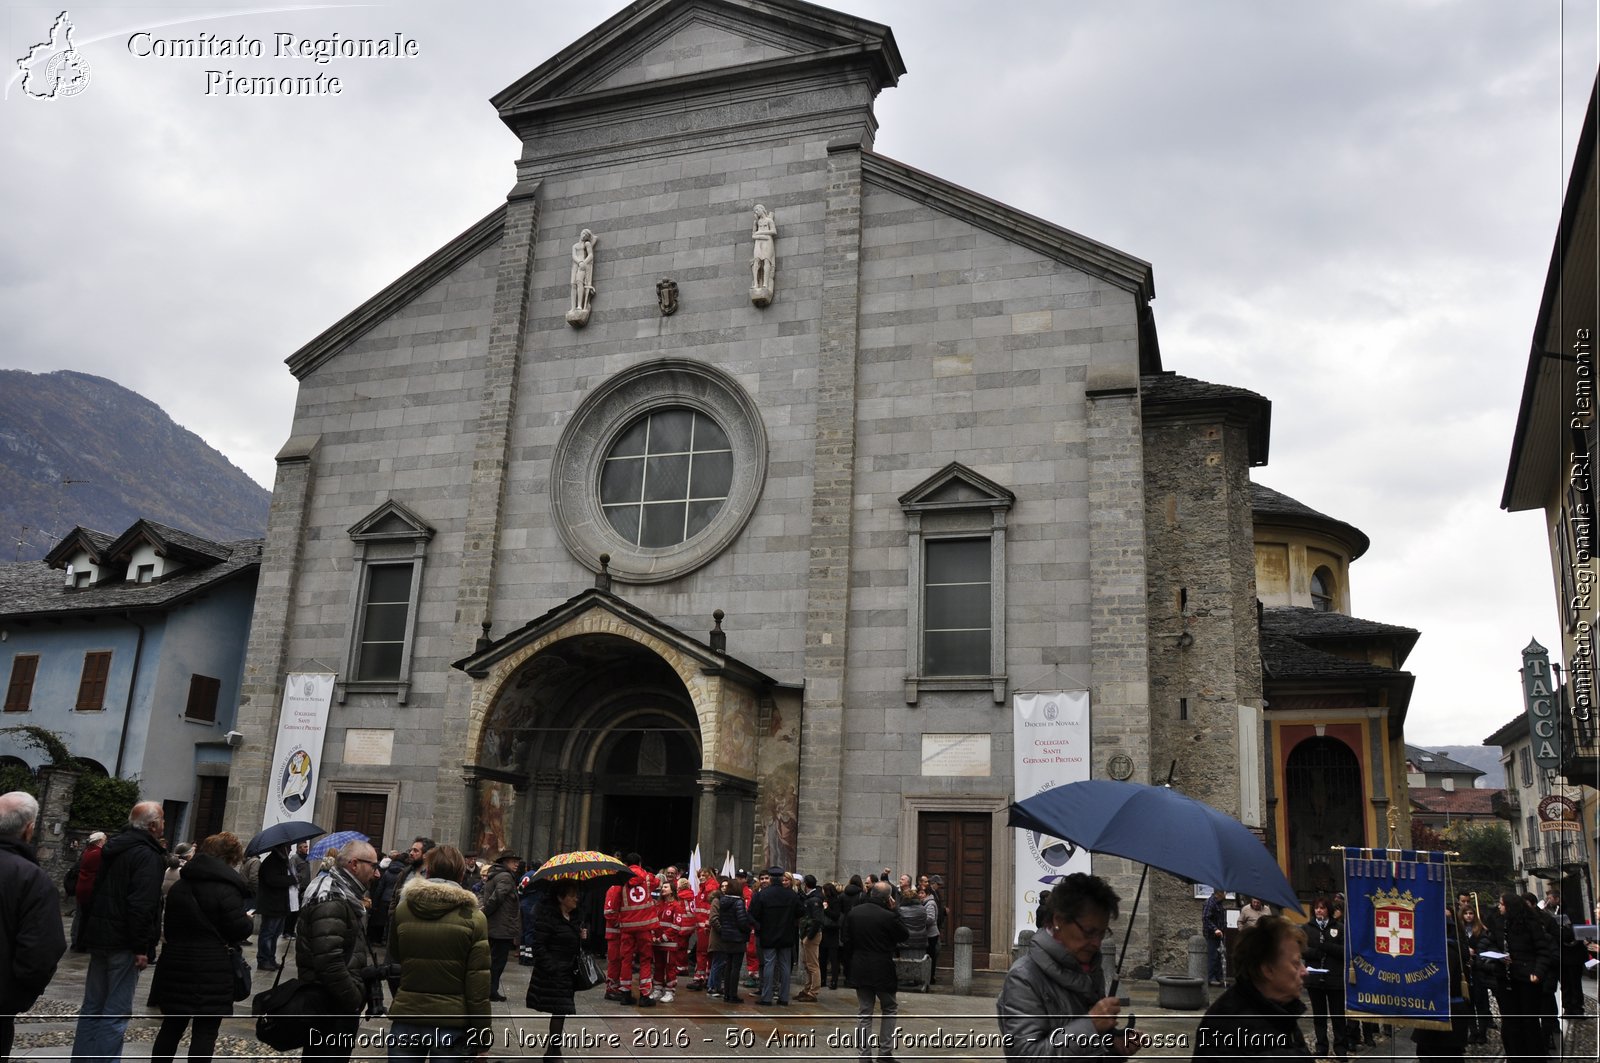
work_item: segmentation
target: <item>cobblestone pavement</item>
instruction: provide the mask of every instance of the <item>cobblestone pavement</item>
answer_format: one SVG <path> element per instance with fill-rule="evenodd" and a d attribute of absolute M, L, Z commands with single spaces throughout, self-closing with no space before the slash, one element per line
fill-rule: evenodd
<path fill-rule="evenodd" d="M 567 1020 L 565 1056 L 590 1059 L 721 1060 L 759 1056 L 765 1061 L 853 1057 L 854 992 L 824 990 L 818 1003 L 759 1007 L 753 991 L 742 991 L 747 1003 L 732 1006 L 698 992 L 680 991 L 675 1001 L 646 1011 L 604 1001 L 598 989 L 578 995 L 579 1015 Z M 944 985 L 927 994 L 909 991 L 898 995 L 903 1040 L 894 1051 L 896 1060 L 993 1060 L 1003 1058 L 993 1008 L 1002 975 L 982 972 L 975 975 L 972 996 L 955 996 Z M 87 956 L 69 952 L 49 990 L 32 1011 L 18 1018 L 14 1059 L 68 1059 L 87 965 Z M 522 1006 L 530 971 L 513 963 L 506 971 L 502 990 L 511 1002 L 494 1005 L 492 1060 L 542 1056 L 549 1017 Z M 1158 1009 L 1154 982 L 1123 982 L 1140 1029 L 1155 1040 L 1140 1059 L 1190 1059 L 1199 1013 Z M 281 1059 L 254 1038 L 246 1001 L 223 1023 L 217 1056 Z M 134 1019 L 128 1028 L 126 1059 L 147 1058 L 160 1019 L 142 1004 L 151 980 L 148 972 L 141 976 Z M 1389 1063 L 1416 1058 L 1407 1030 L 1351 1057 L 1350 1063 Z M 366 1042 L 356 1050 L 357 1059 L 385 1058 L 380 1036 L 389 1029 L 387 1020 L 371 1020 L 360 1028 Z M 1567 1039 L 1565 1059 L 1596 1059 L 1593 1021 Z M 1503 1059 L 1497 1034 L 1491 1033 L 1489 1045 L 1469 1048 L 1474 1063 Z M 271 985 L 272 974 L 257 972 L 257 991 Z M 1310 1034 L 1309 1014 L 1301 1026 Z M 284 977 L 294 975 L 292 961 Z"/>

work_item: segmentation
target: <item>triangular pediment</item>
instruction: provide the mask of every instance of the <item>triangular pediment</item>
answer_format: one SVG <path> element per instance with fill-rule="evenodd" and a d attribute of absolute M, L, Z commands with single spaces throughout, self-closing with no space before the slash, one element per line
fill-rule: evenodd
<path fill-rule="evenodd" d="M 886 26 L 795 0 L 640 0 L 567 47 L 491 100 L 504 116 L 526 107 L 657 82 L 693 80 L 728 71 L 850 50 L 881 52 L 886 82 L 892 84 L 903 70 L 893 38 Z"/>
<path fill-rule="evenodd" d="M 630 48 L 608 55 L 590 77 L 573 80 L 570 89 L 576 93 L 608 89 L 797 55 L 809 49 L 800 41 L 746 18 L 732 18 L 727 11 L 713 11 L 709 5 L 698 4 L 681 11 L 654 32 L 644 36 Z"/>
<path fill-rule="evenodd" d="M 1016 499 L 1012 492 L 984 476 L 957 462 L 952 462 L 899 498 L 901 506 L 907 512 L 938 510 L 1009 508 Z"/>
<path fill-rule="evenodd" d="M 566 637 L 565 633 L 587 626 L 580 622 L 594 614 L 602 614 L 607 631 L 649 645 L 670 647 L 709 673 L 725 674 L 751 687 L 767 687 L 776 682 L 771 677 L 701 640 L 689 635 L 634 604 L 606 590 L 591 587 L 499 639 L 483 639 L 472 655 L 453 662 L 453 667 L 481 679 L 498 663 L 531 645 L 552 636 Z"/>
<path fill-rule="evenodd" d="M 81 553 L 87 555 L 91 562 L 98 564 L 106 550 L 116 539 L 105 533 L 77 526 L 67 533 L 45 557 L 44 561 L 53 568 L 63 568 Z"/>
<path fill-rule="evenodd" d="M 375 541 L 430 540 L 434 533 L 434 529 L 400 502 L 389 499 L 350 528 L 348 533 L 355 541 Z"/>

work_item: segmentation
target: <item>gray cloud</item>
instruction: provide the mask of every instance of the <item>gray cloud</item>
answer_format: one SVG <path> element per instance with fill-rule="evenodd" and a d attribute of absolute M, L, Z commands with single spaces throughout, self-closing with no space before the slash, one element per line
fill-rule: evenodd
<path fill-rule="evenodd" d="M 1408 737 L 1423 743 L 1479 739 L 1520 709 L 1505 677 L 1530 634 L 1557 645 L 1539 519 L 1497 511 L 1524 363 L 1576 128 L 1595 66 L 1593 5 L 1394 2 L 1283 5 L 1262 0 L 1014 2 L 1004 8 L 951 0 L 860 0 L 844 9 L 893 26 L 910 73 L 878 101 L 880 151 L 1154 262 L 1163 353 L 1170 369 L 1260 391 L 1274 400 L 1273 457 L 1263 481 L 1368 531 L 1374 547 L 1353 572 L 1356 612 L 1423 629 Z M 0 316 L 7 333 L 0 366 L 44 371 L 66 367 L 106 375 L 152 398 L 266 484 L 290 424 L 295 386 L 282 359 L 497 204 L 511 185 L 516 145 L 486 100 L 623 5 L 501 4 L 406 3 L 221 18 L 160 31 L 365 36 L 407 32 L 422 44 L 416 61 L 143 60 L 127 53 L 125 33 L 205 8 L 85 8 L 78 31 L 94 77 L 82 96 L 46 104 L 9 95 L 0 188 L 9 216 L 0 245 Z M 344 96 L 294 100 L 204 96 L 204 69 L 254 74 L 334 73 L 346 81 Z M 12 6 L 6 27 L 6 55 L 19 56 L 60 10 Z"/>

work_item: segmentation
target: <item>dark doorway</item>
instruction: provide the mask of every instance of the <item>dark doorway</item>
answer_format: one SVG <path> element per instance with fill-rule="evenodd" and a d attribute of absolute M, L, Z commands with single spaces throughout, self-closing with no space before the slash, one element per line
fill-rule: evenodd
<path fill-rule="evenodd" d="M 691 838 L 693 798 L 686 796 L 645 796 L 609 795 L 604 800 L 600 838 L 602 851 L 621 853 L 624 857 L 631 852 L 638 852 L 646 869 L 656 870 L 673 863 L 681 869 L 686 867 L 692 846 Z"/>
<path fill-rule="evenodd" d="M 197 778 L 194 823 L 190 840 L 197 843 L 221 831 L 225 814 L 228 776 L 201 776 Z"/>
<path fill-rule="evenodd" d="M 356 831 L 367 835 L 381 856 L 384 850 L 382 836 L 385 824 L 387 805 L 387 796 L 383 794 L 359 793 L 337 793 L 333 832 Z"/>
<path fill-rule="evenodd" d="M 989 928 L 991 911 L 990 872 L 991 817 L 989 813 L 926 812 L 918 814 L 918 873 L 943 876 L 946 923 L 941 936 L 940 967 L 950 967 L 954 954 L 953 944 L 955 928 L 966 926 L 972 931 L 974 964 L 986 964 L 989 951 Z"/>
<path fill-rule="evenodd" d="M 1355 753 L 1343 742 L 1328 735 L 1304 739 L 1290 752 L 1285 765 L 1285 793 L 1288 800 L 1288 818 L 1291 884 L 1302 897 L 1339 892 L 1344 888 L 1342 868 L 1331 856 L 1335 846 L 1365 846 L 1364 801 L 1361 767 Z"/>

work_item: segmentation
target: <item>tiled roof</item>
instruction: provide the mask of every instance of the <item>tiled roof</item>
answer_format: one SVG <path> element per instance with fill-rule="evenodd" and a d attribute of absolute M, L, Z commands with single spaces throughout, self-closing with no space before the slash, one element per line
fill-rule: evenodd
<path fill-rule="evenodd" d="M 1252 509 L 1256 519 L 1277 517 L 1298 520 L 1308 520 L 1327 525 L 1331 530 L 1341 531 L 1351 539 L 1352 552 L 1350 560 L 1354 560 L 1364 554 L 1371 544 L 1366 535 L 1354 526 L 1315 510 L 1293 498 L 1258 483 L 1252 482 Z"/>
<path fill-rule="evenodd" d="M 1217 384 L 1181 375 L 1169 371 L 1141 376 L 1141 394 L 1145 404 L 1196 401 L 1212 402 L 1241 399 L 1264 403 L 1269 402 L 1263 395 L 1240 388 Z"/>
<path fill-rule="evenodd" d="M 1315 649 L 1286 635 L 1269 633 L 1263 628 L 1260 642 L 1264 675 L 1270 679 L 1387 679 L 1410 678 L 1410 673 L 1343 657 Z"/>
<path fill-rule="evenodd" d="M 1469 773 L 1475 776 L 1483 776 L 1485 772 L 1470 765 L 1455 760 L 1444 754 L 1433 752 L 1421 747 L 1407 744 L 1404 746 L 1406 759 L 1424 773 L 1464 774 Z"/>
<path fill-rule="evenodd" d="M 1300 639 L 1330 639 L 1394 637 L 1415 641 L 1421 634 L 1417 629 L 1358 618 L 1331 611 L 1321 611 L 1301 606 L 1275 606 L 1263 608 L 1261 627 L 1263 633 L 1283 634 Z"/>
<path fill-rule="evenodd" d="M 1483 740 L 1483 745 L 1488 746 L 1507 747 L 1518 739 L 1528 735 L 1530 729 L 1526 714 L 1520 712 L 1489 736 Z"/>
<path fill-rule="evenodd" d="M 212 557 L 220 561 L 226 559 L 231 552 L 226 544 L 217 543 L 185 531 L 152 521 L 142 520 L 140 524 L 165 543 L 196 554 Z"/>
<path fill-rule="evenodd" d="M 1415 811 L 1426 813 L 1492 818 L 1494 814 L 1492 806 L 1495 796 L 1505 792 L 1501 789 L 1467 788 L 1458 787 L 1454 791 L 1436 787 L 1411 787 L 1409 791 L 1409 797 Z"/>
<path fill-rule="evenodd" d="M 216 565 L 181 571 L 167 580 L 140 584 L 120 580 L 78 589 L 66 589 L 62 572 L 40 561 L 0 565 L 0 620 L 15 620 L 31 617 L 84 615 L 131 610 L 155 610 L 167 608 L 207 588 L 226 581 L 260 565 L 264 539 L 252 539 L 223 543 L 208 543 L 211 552 L 221 552 L 223 557 Z"/>

